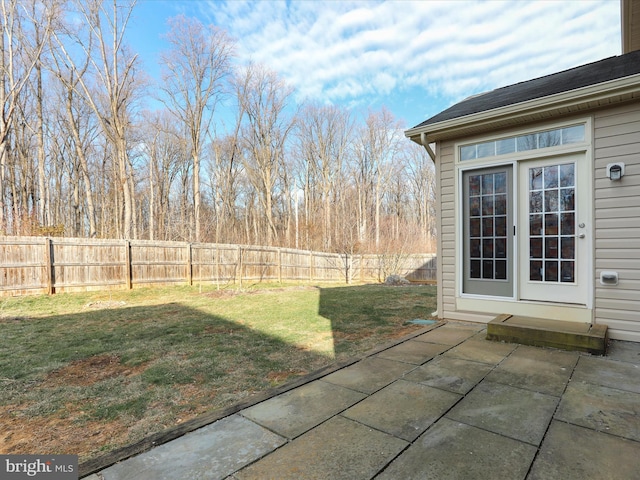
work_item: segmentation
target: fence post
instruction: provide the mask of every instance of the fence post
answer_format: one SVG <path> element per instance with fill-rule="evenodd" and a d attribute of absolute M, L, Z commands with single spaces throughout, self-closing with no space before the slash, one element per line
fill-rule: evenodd
<path fill-rule="evenodd" d="M 353 268 L 352 259 L 352 255 L 348 253 L 344 253 L 344 268 L 345 276 L 344 274 L 346 284 L 350 284 L 353 273 L 351 269 Z"/>
<path fill-rule="evenodd" d="M 132 267 L 131 248 L 131 244 L 130 240 L 124 240 L 125 252 L 125 273 L 126 279 L 125 277 L 127 289 L 132 289 Z"/>
<path fill-rule="evenodd" d="M 46 236 L 44 246 L 45 244 L 45 264 L 46 274 L 47 294 L 51 295 L 55 293 L 54 281 L 55 281 L 54 275 L 54 271 L 52 245 L 52 239 Z"/>
<path fill-rule="evenodd" d="M 187 246 L 187 283 L 190 287 L 191 286 L 193 285 L 193 274 L 192 253 L 192 245 L 191 243 L 187 243 L 186 248 Z"/>
<path fill-rule="evenodd" d="M 364 283 L 365 273 L 364 274 L 365 268 L 364 255 L 362 254 L 360 254 L 360 282 L 363 283 Z"/>
<path fill-rule="evenodd" d="M 242 289 L 243 283 L 243 257 L 242 259 L 243 254 L 242 247 L 238 246 L 238 264 L 239 276 L 240 286 Z"/>
<path fill-rule="evenodd" d="M 278 282 L 281 283 L 282 283 L 282 249 L 280 248 L 277 249 L 278 253 Z"/>
<path fill-rule="evenodd" d="M 216 244 L 214 252 L 215 259 L 216 277 L 216 286 L 219 291 L 220 285 L 220 263 L 219 248 L 218 244 Z"/>
<path fill-rule="evenodd" d="M 313 281 L 313 251 L 310 251 L 309 254 L 310 254 L 309 263 L 309 281 Z"/>

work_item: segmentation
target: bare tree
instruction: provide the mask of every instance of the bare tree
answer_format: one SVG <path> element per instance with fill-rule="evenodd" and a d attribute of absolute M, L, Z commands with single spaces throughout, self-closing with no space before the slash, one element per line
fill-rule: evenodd
<path fill-rule="evenodd" d="M 164 69 L 162 90 L 165 94 L 164 100 L 169 109 L 184 125 L 189 137 L 193 164 L 194 226 L 196 242 L 201 240 L 201 208 L 200 165 L 205 134 L 211 127 L 216 104 L 223 94 L 224 79 L 230 72 L 230 63 L 233 53 L 234 44 L 224 30 L 211 26 L 206 27 L 196 19 L 179 16 L 169 20 L 170 30 L 166 37 L 172 47 L 161 56 Z"/>
<path fill-rule="evenodd" d="M 297 145 L 296 151 L 297 157 L 302 164 L 300 170 L 303 177 L 300 182 L 304 189 L 305 218 L 310 222 L 314 222 L 315 212 L 321 212 L 321 242 L 318 247 L 328 250 L 332 249 L 332 217 L 334 212 L 332 206 L 332 193 L 335 188 L 338 177 L 344 173 L 343 166 L 345 164 L 351 139 L 353 122 L 348 111 L 336 106 L 328 106 L 308 105 L 300 113 L 296 131 Z"/>
<path fill-rule="evenodd" d="M 55 3 L 51 2 L 43 2 L 38 8 L 34 7 L 39 13 L 37 30 L 30 32 L 26 25 L 29 10 L 24 7 L 23 3 L 17 0 L 0 0 L 1 15 L 0 22 L 1 33 L 0 38 L 0 106 L 2 110 L 0 117 L 0 229 L 6 228 L 7 218 L 6 192 L 9 155 L 8 147 L 21 95 L 30 79 L 33 71 L 39 64 L 42 51 L 45 45 L 44 39 L 50 34 Z"/>
<path fill-rule="evenodd" d="M 87 34 L 82 30 L 73 32 L 69 30 L 68 34 L 75 42 L 85 59 L 89 59 L 90 67 L 86 74 L 77 66 L 85 64 L 82 60 L 78 61 L 60 36 L 56 36 L 58 47 L 64 55 L 67 65 L 72 69 L 77 80 L 77 91 L 92 109 L 99 121 L 102 131 L 108 139 L 116 161 L 117 187 L 122 193 L 121 201 L 122 209 L 122 226 L 119 233 L 122 238 L 130 238 L 134 237 L 133 209 L 134 199 L 130 181 L 131 169 L 129 157 L 128 135 L 131 126 L 133 105 L 137 98 L 141 85 L 136 74 L 137 57 L 128 50 L 124 42 L 124 35 L 135 4 L 135 0 L 124 2 L 112 0 L 109 9 L 103 0 L 76 0 L 75 4 L 88 30 Z"/>
<path fill-rule="evenodd" d="M 242 131 L 243 146 L 246 151 L 244 158 L 244 167 L 249 180 L 256 190 L 266 223 L 265 234 L 265 243 L 270 244 L 277 243 L 278 233 L 274 218 L 274 202 L 275 190 L 279 177 L 279 169 L 283 167 L 287 139 L 295 121 L 295 115 L 286 115 L 293 92 L 293 88 L 287 85 L 273 72 L 260 65 L 249 65 L 236 80 L 236 88 L 237 98 L 246 123 Z"/>
<path fill-rule="evenodd" d="M 45 163 L 46 163 L 45 142 L 45 128 L 44 107 L 45 99 L 43 91 L 43 63 L 44 47 L 49 44 L 49 37 L 51 33 L 52 18 L 58 17 L 60 10 L 58 1 L 49 1 L 46 6 L 41 0 L 31 0 L 23 4 L 28 20 L 31 33 L 31 50 L 38 53 L 34 67 L 32 83 L 33 83 L 34 97 L 36 109 L 36 124 L 34 129 L 36 133 L 37 145 L 38 196 L 37 200 L 38 210 L 38 223 L 45 227 L 51 219 L 47 215 L 48 206 L 47 199 Z"/>
<path fill-rule="evenodd" d="M 403 143 L 402 153 L 405 159 L 404 162 L 409 173 L 407 177 L 410 195 L 413 206 L 412 210 L 417 218 L 421 240 L 425 246 L 425 250 L 432 251 L 433 223 L 433 219 L 435 207 L 436 194 L 435 189 L 435 170 L 433 162 L 428 155 L 424 148 L 412 142 L 407 142 Z"/>
<path fill-rule="evenodd" d="M 381 207 L 385 187 L 392 171 L 390 167 L 396 161 L 401 135 L 402 126 L 384 106 L 379 112 L 369 112 L 364 125 L 359 129 L 357 139 L 355 143 L 355 175 L 358 191 L 358 202 L 360 233 L 361 241 L 365 242 L 368 238 L 368 222 L 373 216 L 375 246 L 378 247 L 380 243 L 381 219 Z"/>
<path fill-rule="evenodd" d="M 236 135 L 230 134 L 211 143 L 212 155 L 212 160 L 209 164 L 209 183 L 215 216 L 214 242 L 227 241 L 232 238 L 238 238 L 235 233 L 237 229 L 237 223 L 236 207 L 239 202 L 239 180 L 241 165 L 240 153 L 238 148 Z"/>
<path fill-rule="evenodd" d="M 148 164 L 148 225 L 149 239 L 168 239 L 173 238 L 181 224 L 172 225 L 171 219 L 172 187 L 175 182 L 182 164 L 186 163 L 188 154 L 188 147 L 183 137 L 182 132 L 175 123 L 173 116 L 165 110 L 146 114 L 147 122 L 144 126 L 143 134 L 145 138 L 143 143 Z M 179 235 L 184 236 L 184 231 Z"/>
<path fill-rule="evenodd" d="M 80 92 L 79 79 L 84 77 L 90 66 L 91 60 L 88 56 L 78 60 L 78 64 L 69 69 L 64 53 L 52 47 L 51 63 L 49 67 L 60 85 L 60 102 L 63 106 L 64 116 L 60 121 L 60 132 L 72 139 L 72 151 L 75 155 L 83 187 L 83 192 L 87 210 L 88 232 L 89 237 L 95 237 L 97 233 L 97 224 L 96 211 L 89 164 L 89 153 L 96 133 L 95 112 L 83 98 Z"/>

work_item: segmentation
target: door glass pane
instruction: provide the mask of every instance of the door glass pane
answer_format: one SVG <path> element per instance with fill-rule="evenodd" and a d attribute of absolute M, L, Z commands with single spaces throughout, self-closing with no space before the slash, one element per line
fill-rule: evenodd
<path fill-rule="evenodd" d="M 484 217 L 482 220 L 482 228 L 483 234 L 482 232 L 483 237 L 492 237 L 493 235 L 493 218 L 491 217 Z"/>
<path fill-rule="evenodd" d="M 532 237 L 531 239 L 530 237 L 530 258 L 538 259 L 539 258 L 543 258 L 542 249 L 542 243 L 543 239 L 541 238 L 536 238 Z"/>
<path fill-rule="evenodd" d="M 530 261 L 530 280 L 533 281 L 541 281 L 542 279 L 542 275 L 543 267 L 542 269 L 543 262 L 538 260 L 533 260 L 535 261 Z"/>
<path fill-rule="evenodd" d="M 480 193 L 480 175 L 473 175 L 469 177 L 469 191 L 470 195 L 479 195 Z"/>
<path fill-rule="evenodd" d="M 480 217 L 480 197 L 473 197 L 475 198 L 471 198 L 469 203 L 470 215 L 476 217 L 476 216 Z"/>
<path fill-rule="evenodd" d="M 563 187 L 575 186 L 575 179 L 574 164 L 568 164 L 566 165 L 560 165 L 560 186 Z"/>
<path fill-rule="evenodd" d="M 506 194 L 502 194 L 500 195 L 496 195 L 495 197 L 495 201 L 494 206 L 496 215 L 506 215 L 507 205 L 507 196 Z"/>
<path fill-rule="evenodd" d="M 558 166 L 553 166 L 549 167 L 544 167 L 544 187 L 548 192 L 548 189 L 557 188 L 558 184 Z"/>
<path fill-rule="evenodd" d="M 496 237 L 506 237 L 507 235 L 507 225 L 506 216 L 500 216 L 495 218 L 495 233 Z"/>
<path fill-rule="evenodd" d="M 575 283 L 575 163 L 529 168 L 529 256 L 530 282 Z"/>
<path fill-rule="evenodd" d="M 545 268 L 544 272 L 545 276 L 545 282 L 558 282 L 558 261 L 545 261 Z"/>
<path fill-rule="evenodd" d="M 567 283 L 571 283 L 575 282 L 574 272 L 575 266 L 575 262 L 571 261 L 561 261 L 561 281 Z"/>
<path fill-rule="evenodd" d="M 542 192 L 536 191 L 532 191 L 529 198 L 530 208 L 530 212 L 533 213 L 538 212 L 542 212 L 543 208 L 543 199 Z"/>
<path fill-rule="evenodd" d="M 496 276 L 495 274 L 496 279 L 502 280 L 506 280 L 507 278 L 507 264 L 506 260 L 496 260 L 495 264 Z"/>
<path fill-rule="evenodd" d="M 530 214 L 529 219 L 530 235 L 533 236 L 538 235 L 542 235 L 543 225 L 542 215 L 538 215 Z"/>
<path fill-rule="evenodd" d="M 481 278 L 481 268 L 480 266 L 481 262 L 480 260 L 472 259 L 470 262 L 470 278 L 477 279 Z"/>
<path fill-rule="evenodd" d="M 494 192 L 494 184 L 493 180 L 494 174 L 484 174 L 486 175 L 482 175 L 482 191 L 483 195 L 487 195 L 495 193 Z"/>
<path fill-rule="evenodd" d="M 575 235 L 575 214 L 572 212 L 566 212 L 561 214 L 561 235 Z"/>
<path fill-rule="evenodd" d="M 529 170 L 530 176 L 529 174 L 530 180 L 530 191 L 537 190 L 542 188 L 542 168 L 532 168 Z"/>
<path fill-rule="evenodd" d="M 507 193 L 507 177 L 506 173 L 498 173 L 494 175 L 495 193 Z"/>

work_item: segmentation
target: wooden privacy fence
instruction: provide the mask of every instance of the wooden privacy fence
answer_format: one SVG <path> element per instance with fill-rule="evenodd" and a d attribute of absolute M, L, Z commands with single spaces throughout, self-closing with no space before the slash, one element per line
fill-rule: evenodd
<path fill-rule="evenodd" d="M 0 237 L 0 295 L 20 295 L 32 293 L 50 293 L 107 288 L 125 288 L 153 284 L 232 283 L 287 280 L 328 282 L 381 281 L 391 274 L 399 274 L 414 282 L 430 282 L 436 279 L 436 254 L 405 254 L 353 255 L 259 246 L 134 240 L 114 240 L 34 237 Z"/>

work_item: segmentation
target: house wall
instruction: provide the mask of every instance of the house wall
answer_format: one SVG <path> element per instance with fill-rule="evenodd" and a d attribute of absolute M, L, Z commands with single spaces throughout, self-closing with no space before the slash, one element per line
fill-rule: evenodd
<path fill-rule="evenodd" d="M 594 196 L 595 218 L 595 321 L 609 326 L 610 337 L 640 341 L 640 104 L 636 103 L 594 113 L 594 129 L 595 189 Z M 618 182 L 612 182 L 606 175 L 606 165 L 615 162 L 625 162 L 625 176 Z M 600 284 L 600 273 L 604 270 L 618 272 L 620 283 L 616 286 L 604 286 Z"/>
<path fill-rule="evenodd" d="M 597 111 L 592 114 L 594 173 L 594 265 L 594 322 L 608 325 L 611 338 L 640 341 L 640 104 L 635 103 Z M 454 141 L 447 141 L 437 144 L 437 157 L 440 215 L 439 222 L 438 277 L 439 284 L 438 313 L 442 318 L 482 322 L 488 322 L 494 316 L 470 311 L 458 310 L 456 302 L 456 251 L 455 176 Z M 612 182 L 606 175 L 606 165 L 615 162 L 625 162 L 625 176 L 618 182 Z M 620 283 L 616 286 L 604 286 L 599 283 L 602 270 L 618 272 Z"/>

